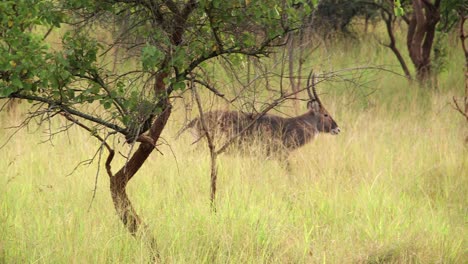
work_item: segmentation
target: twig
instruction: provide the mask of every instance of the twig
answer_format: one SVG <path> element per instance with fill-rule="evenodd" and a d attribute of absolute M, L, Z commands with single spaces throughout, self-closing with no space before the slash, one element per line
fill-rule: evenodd
<path fill-rule="evenodd" d="M 100 169 L 101 160 L 104 146 L 108 149 L 109 153 L 109 155 L 107 159 L 105 164 L 108 175 L 112 175 L 111 168 L 111 162 L 113 158 L 114 152 L 114 150 L 110 148 L 106 141 L 112 134 L 113 133 L 108 133 L 108 134 L 101 143 L 98 160 L 97 169 L 96 173 L 95 178 L 93 193 L 88 209 L 88 213 L 90 211 L 91 207 L 96 195 L 97 190 L 98 180 Z"/>
<path fill-rule="evenodd" d="M 454 95 L 453 100 L 455 106 L 452 105 L 452 107 L 467 119 L 468 122 L 468 113 L 465 113 L 459 105 L 457 100 L 456 99 Z"/>
<path fill-rule="evenodd" d="M 110 146 L 107 144 L 106 140 L 101 137 L 97 132 L 93 130 L 79 121 L 68 113 L 66 112 L 61 112 L 62 115 L 68 120 L 74 123 L 91 133 L 91 135 L 98 139 L 110 152 L 112 150 Z M 111 132 L 106 138 L 110 135 L 113 134 L 117 133 L 115 132 Z"/>
<path fill-rule="evenodd" d="M 93 162 L 94 158 L 92 158 L 90 159 L 84 160 L 79 162 L 74 168 L 71 172 L 64 176 L 66 176 L 66 177 L 70 176 L 81 166 L 89 165 Z"/>
<path fill-rule="evenodd" d="M 92 197 L 88 207 L 88 210 L 86 211 L 90 212 L 92 205 L 96 195 L 97 190 L 98 180 L 100 169 L 100 167 L 102 155 L 104 145 L 102 143 L 99 149 L 99 153 L 97 167 L 95 178 L 94 187 Z"/>
<path fill-rule="evenodd" d="M 27 126 L 32 118 L 33 117 L 29 117 L 24 120 L 18 125 L 10 128 L 14 128 L 16 130 L 11 134 L 10 134 L 4 143 L 0 146 L 0 150 L 5 147 L 16 134 L 23 128 Z"/>

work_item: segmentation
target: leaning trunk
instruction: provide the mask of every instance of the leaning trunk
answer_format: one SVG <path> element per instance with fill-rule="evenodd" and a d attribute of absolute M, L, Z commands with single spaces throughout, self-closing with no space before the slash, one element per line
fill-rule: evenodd
<path fill-rule="evenodd" d="M 153 257 L 159 256 L 156 246 L 155 240 L 147 226 L 145 226 L 142 220 L 136 212 L 126 192 L 126 187 L 128 183 L 138 171 L 154 149 L 155 144 L 159 138 L 166 124 L 171 112 L 171 108 L 168 103 L 163 111 L 153 124 L 146 139 L 141 142 L 138 148 L 125 165 L 113 176 L 110 174 L 110 190 L 115 209 L 118 215 L 125 226 L 133 236 L 140 236 L 148 238 L 150 248 L 153 252 Z"/>
<path fill-rule="evenodd" d="M 110 187 L 113 203 L 118 215 L 123 223 L 132 235 L 136 235 L 142 223 L 141 218 L 137 214 L 126 192 L 126 187 L 128 183 L 146 160 L 153 150 L 153 146 L 146 142 L 141 144 L 126 165 L 117 172 L 114 176 L 110 178 Z"/>

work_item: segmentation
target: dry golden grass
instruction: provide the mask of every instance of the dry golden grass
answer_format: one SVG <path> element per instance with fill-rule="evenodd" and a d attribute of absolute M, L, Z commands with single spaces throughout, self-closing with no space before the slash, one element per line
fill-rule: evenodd
<path fill-rule="evenodd" d="M 322 100 L 343 130 L 339 136 L 320 135 L 315 141 L 291 154 L 292 171 L 288 171 L 276 161 L 233 153 L 219 157 L 218 213 L 211 213 L 209 201 L 209 156 L 205 146 L 190 146 L 191 138 L 185 134 L 178 141 L 173 138 L 181 125 L 182 111 L 176 111 L 163 135 L 171 147 L 161 146 L 162 155 L 154 153 L 129 186 L 129 193 L 138 211 L 155 233 L 164 263 L 460 263 L 467 262 L 466 217 L 468 186 L 468 149 L 462 142 L 468 132 L 465 122 L 449 105 L 452 95 L 462 92 L 461 60 L 455 54 L 448 73 L 441 74 L 441 92 L 421 91 L 395 76 L 380 72 L 371 84 L 378 91 L 370 97 L 353 97 L 340 86 L 320 87 L 333 92 L 323 96 Z M 51 143 L 38 144 L 47 136 L 40 130 L 22 130 L 1 150 L 0 169 L 3 173 L 0 182 L 0 263 L 144 263 L 149 259 L 146 247 L 128 234 L 115 214 L 110 197 L 107 175 L 102 170 L 97 181 L 96 197 L 89 211 L 95 180 L 96 164 L 78 169 L 74 174 L 67 176 L 80 161 L 90 158 L 100 145 L 86 133 L 73 127 L 68 133 L 55 136 Z M 331 59 L 342 65 L 351 60 L 348 55 L 335 52 Z M 2 113 L 0 117 L 3 127 L 21 119 Z M 373 55 L 384 63 L 394 58 L 380 50 Z M 7 139 L 9 131 L 0 130 L 1 143 Z M 356 54 L 370 51 L 362 48 Z"/>

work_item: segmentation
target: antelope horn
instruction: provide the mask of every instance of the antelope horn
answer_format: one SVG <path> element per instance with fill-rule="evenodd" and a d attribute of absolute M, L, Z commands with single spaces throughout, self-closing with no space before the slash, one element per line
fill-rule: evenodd
<path fill-rule="evenodd" d="M 311 76 L 313 76 L 313 72 L 312 70 L 309 74 L 307 81 L 307 90 L 310 100 L 313 100 L 311 101 L 315 100 L 315 99 L 310 90 L 311 85 L 310 84 Z M 313 88 L 315 86 L 313 82 L 312 85 Z"/>
<path fill-rule="evenodd" d="M 318 105 L 322 106 L 322 104 L 317 94 L 315 84 L 315 74 L 312 74 L 312 89 L 315 99 L 320 104 Z"/>

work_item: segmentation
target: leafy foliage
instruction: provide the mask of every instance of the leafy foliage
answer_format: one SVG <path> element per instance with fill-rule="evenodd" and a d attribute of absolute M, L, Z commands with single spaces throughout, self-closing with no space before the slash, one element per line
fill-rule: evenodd
<path fill-rule="evenodd" d="M 311 9 L 297 7 L 298 1 L 269 0 L 233 1 L 130 1 L 126 0 L 102 1 L 83 0 L 65 1 L 37 0 L 3 1 L 0 5 L 1 17 L 0 84 L 0 97 L 16 97 L 46 103 L 51 110 L 69 112 L 92 123 L 96 126 L 103 126 L 122 133 L 127 136 L 134 131 L 145 131 L 145 127 L 161 110 L 161 104 L 173 91 L 186 89 L 185 81 L 209 60 L 219 56 L 227 58 L 241 54 L 249 56 L 267 56 L 273 46 L 284 44 L 285 33 L 300 27 L 302 19 Z M 115 70 L 111 70 L 105 58 L 107 53 L 120 47 L 127 48 L 132 67 L 119 67 Z M 44 39 L 52 29 L 61 27 L 64 23 L 68 24 L 61 39 L 62 47 L 58 50 L 52 50 Z M 105 41 L 93 31 L 98 28 L 116 28 L 108 31 L 114 35 L 111 41 Z M 100 111 L 90 110 L 86 106 L 99 101 Z M 112 64 L 120 64 L 116 59 Z"/>
<path fill-rule="evenodd" d="M 52 77 L 50 73 L 50 62 L 54 59 L 52 54 L 48 53 L 48 46 L 42 41 L 42 37 L 38 34 L 32 32 L 31 28 L 36 26 L 59 27 L 64 17 L 59 12 L 55 12 L 50 1 L 44 1 L 36 0 L 30 1 L 23 0 L 19 1 L 2 1 L 0 4 L 0 12 L 2 15 L 0 21 L 0 96 L 7 96 L 20 90 L 31 92 L 37 92 L 39 88 L 43 88 L 49 86 L 49 81 Z"/>
<path fill-rule="evenodd" d="M 395 0 L 394 3 L 394 11 L 395 15 L 399 17 L 404 15 L 405 13 L 405 11 L 402 5 L 400 0 Z"/>
<path fill-rule="evenodd" d="M 324 31 L 334 31 L 349 32 L 349 28 L 353 19 L 360 17 L 362 18 L 371 19 L 375 18 L 378 14 L 376 6 L 372 5 L 373 1 L 354 0 L 350 1 L 346 0 L 324 0 L 319 2 L 315 15 L 316 15 L 314 26 L 321 28 Z"/>

